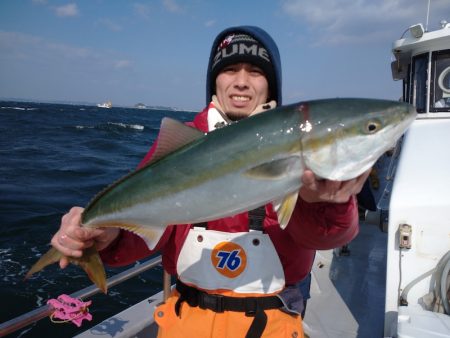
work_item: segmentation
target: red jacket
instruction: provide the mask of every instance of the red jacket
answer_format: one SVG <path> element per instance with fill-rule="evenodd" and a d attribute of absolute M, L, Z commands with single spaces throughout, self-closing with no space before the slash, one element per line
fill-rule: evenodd
<path fill-rule="evenodd" d="M 334 248 L 344 245 L 351 241 L 358 233 L 358 215 L 356 198 L 352 197 L 347 203 L 340 204 L 330 203 L 308 203 L 299 198 L 292 216 L 286 228 L 282 230 L 277 221 L 277 216 L 273 209 L 271 204 L 266 205 L 266 215 L 263 226 L 264 230 L 270 237 L 277 251 L 284 269 L 286 284 L 291 285 L 305 278 L 311 269 L 316 250 L 322 250 Z M 118 238 L 107 248 L 100 252 L 103 261 L 110 266 L 120 266 L 133 263 L 158 251 L 162 252 L 164 269 L 171 274 L 176 276 L 176 263 L 180 252 L 191 225 L 170 225 L 166 230 L 154 250 L 150 250 L 142 239 L 133 233 L 122 230 Z M 208 222 L 208 229 L 221 231 L 236 232 L 248 231 L 248 213 L 244 212 L 235 216 Z M 193 121 L 188 124 L 204 132 L 208 132 L 207 118 L 208 108 L 196 115 Z M 140 167 L 146 164 L 151 158 L 155 149 L 156 142 L 139 165 Z"/>

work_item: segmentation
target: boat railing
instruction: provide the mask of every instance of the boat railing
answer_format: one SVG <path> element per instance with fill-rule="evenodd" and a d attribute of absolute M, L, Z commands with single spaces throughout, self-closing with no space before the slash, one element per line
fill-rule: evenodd
<path fill-rule="evenodd" d="M 50 305 L 45 305 L 36 309 L 0 324 L 0 338 L 14 332 L 42 319 L 51 315 L 55 309 Z M 162 260 L 161 256 L 158 256 L 142 263 L 140 263 L 131 268 L 126 270 L 107 279 L 107 285 L 108 289 L 125 281 L 161 264 Z M 90 286 L 71 294 L 70 297 L 78 299 L 86 299 L 102 291 L 94 285 Z"/>

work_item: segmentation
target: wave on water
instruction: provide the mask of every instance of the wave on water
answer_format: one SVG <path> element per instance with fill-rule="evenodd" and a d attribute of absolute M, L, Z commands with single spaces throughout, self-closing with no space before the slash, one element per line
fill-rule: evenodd
<path fill-rule="evenodd" d="M 107 122 L 106 124 L 104 123 L 96 125 L 91 126 L 87 126 L 79 125 L 75 126 L 76 129 L 97 129 L 102 130 L 117 131 L 125 129 L 130 129 L 139 131 L 143 131 L 145 128 L 145 126 L 138 124 L 129 124 L 117 122 Z"/>
<path fill-rule="evenodd" d="M 5 305 L 0 310 L 0 324 L 45 304 L 46 300 L 63 293 L 69 294 L 90 285 L 90 281 L 82 270 L 74 266 L 61 270 L 56 263 L 24 282 L 22 277 L 36 261 L 38 255 L 47 251 L 49 241 L 59 226 L 62 215 L 74 205 L 84 205 L 99 191 L 136 167 L 157 137 L 161 120 L 165 116 L 184 121 L 191 121 L 194 115 L 190 112 L 178 112 L 163 110 L 146 110 L 119 108 L 104 110 L 89 106 L 2 101 L 0 105 L 0 269 L 0 297 Z M 115 286 L 111 296 L 96 295 L 90 311 L 95 315 L 93 321 L 84 327 L 93 325 L 153 294 L 161 289 L 162 268 L 147 272 L 120 285 Z M 55 325 L 47 320 L 42 320 L 16 333 L 13 337 L 29 338 L 40 337 L 72 337 L 81 330 L 73 326 Z M 107 268 L 107 274 L 111 276 L 121 272 L 125 268 Z"/>
<path fill-rule="evenodd" d="M 14 252 L 9 248 L 2 248 L 0 251 L 0 255 L 2 258 L 0 261 L 0 266 L 2 273 L 2 277 L 1 281 L 9 284 L 10 285 L 16 285 L 20 283 L 20 280 L 17 279 L 17 275 L 24 276 L 27 271 L 27 266 L 22 263 L 16 259 L 14 259 Z"/>
<path fill-rule="evenodd" d="M 39 108 L 22 107 L 15 107 L 7 106 L 3 106 L 1 107 L 0 108 L 1 109 L 7 109 L 18 110 L 27 111 L 38 110 Z"/>

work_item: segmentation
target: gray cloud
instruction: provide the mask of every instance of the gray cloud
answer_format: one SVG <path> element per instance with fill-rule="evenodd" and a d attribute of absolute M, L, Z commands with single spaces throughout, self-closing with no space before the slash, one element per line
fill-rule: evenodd
<path fill-rule="evenodd" d="M 102 26 L 105 27 L 110 30 L 115 32 L 122 31 L 122 26 L 114 21 L 110 19 L 106 18 L 102 18 L 98 20 L 97 19 L 97 23 Z"/>
<path fill-rule="evenodd" d="M 174 12 L 174 13 L 183 11 L 182 7 L 174 0 L 163 0 L 162 3 L 163 3 L 163 7 L 170 12 Z"/>
<path fill-rule="evenodd" d="M 141 18 L 146 20 L 150 19 L 151 12 L 151 8 L 148 5 L 140 3 L 134 3 L 133 6 L 135 14 Z"/>
<path fill-rule="evenodd" d="M 57 16 L 62 17 L 70 17 L 77 16 L 79 13 L 79 11 L 76 3 L 71 3 L 63 6 L 55 7 L 54 10 Z"/>
<path fill-rule="evenodd" d="M 377 41 L 388 37 L 392 38 L 393 32 L 409 26 L 420 21 L 425 24 L 427 11 L 427 2 L 422 0 L 326 0 L 316 1 L 286 0 L 282 2 L 282 11 L 294 19 L 299 19 L 307 23 L 311 33 L 315 35 L 316 44 L 334 44 L 367 42 L 368 40 Z M 448 0 L 437 0 L 432 2 L 430 13 L 430 22 L 436 27 L 440 19 L 450 16 L 450 5 Z"/>

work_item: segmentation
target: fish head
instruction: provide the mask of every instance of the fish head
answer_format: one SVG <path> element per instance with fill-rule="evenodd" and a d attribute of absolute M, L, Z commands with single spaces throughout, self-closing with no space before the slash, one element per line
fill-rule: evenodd
<path fill-rule="evenodd" d="M 341 181 L 348 180 L 356 177 L 372 167 L 381 155 L 393 147 L 414 120 L 417 114 L 416 109 L 411 105 L 403 102 L 368 99 L 335 99 L 312 101 L 308 103 L 307 112 L 308 123 L 303 123 L 309 125 L 308 131 L 304 133 L 301 140 L 304 165 L 314 172 L 316 176 L 327 179 Z"/>

